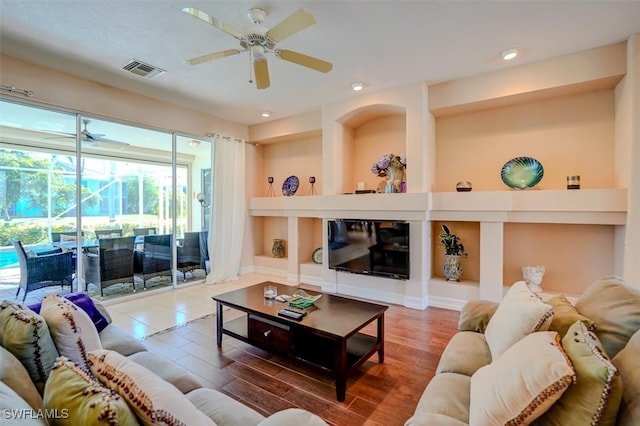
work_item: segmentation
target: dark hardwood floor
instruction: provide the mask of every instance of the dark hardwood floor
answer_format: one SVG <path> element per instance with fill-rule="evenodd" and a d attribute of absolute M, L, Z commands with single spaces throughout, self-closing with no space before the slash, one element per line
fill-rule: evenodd
<path fill-rule="evenodd" d="M 391 305 L 385 315 L 385 362 L 379 365 L 375 354 L 360 369 L 352 374 L 348 380 L 346 400 L 341 403 L 336 400 L 334 383 L 329 374 L 282 356 L 274 355 L 224 335 L 221 350 L 215 344 L 215 316 L 209 316 L 178 328 L 149 337 L 143 342 L 149 349 L 173 360 L 188 370 L 207 386 L 227 394 L 267 416 L 285 408 L 300 407 L 316 414 L 332 425 L 346 426 L 355 425 L 402 425 L 411 416 L 426 385 L 431 379 L 445 345 L 456 331 L 459 312 L 435 308 L 422 311 Z M 364 330 L 375 336 L 372 324 Z"/>

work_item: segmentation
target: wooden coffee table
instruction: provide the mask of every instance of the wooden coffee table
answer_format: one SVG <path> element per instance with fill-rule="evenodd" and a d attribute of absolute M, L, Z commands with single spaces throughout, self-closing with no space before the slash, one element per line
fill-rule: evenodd
<path fill-rule="evenodd" d="M 274 285 L 278 287 L 278 294 L 292 294 L 297 288 L 271 282 L 265 282 L 260 284 L 226 293 L 213 297 L 217 305 L 217 346 L 222 346 L 222 338 L 225 334 L 268 351 L 287 355 L 319 367 L 332 373 L 335 379 L 337 401 L 345 401 L 346 383 L 349 372 L 361 365 L 377 351 L 380 364 L 384 361 L 384 314 L 388 307 L 383 305 L 351 299 L 330 294 L 324 294 L 312 307 L 307 309 L 308 315 L 300 321 L 279 316 L 277 311 L 285 307 L 287 303 L 263 299 L 263 286 Z M 248 314 L 224 323 L 223 312 L 224 305 Z M 377 337 L 359 332 L 366 326 L 377 319 Z M 319 294 L 309 290 L 308 294 Z"/>

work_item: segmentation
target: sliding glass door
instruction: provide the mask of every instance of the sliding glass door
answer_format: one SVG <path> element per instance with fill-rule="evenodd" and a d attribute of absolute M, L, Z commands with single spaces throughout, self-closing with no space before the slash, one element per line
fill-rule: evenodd
<path fill-rule="evenodd" d="M 210 203 L 210 186 L 204 185 L 203 176 L 211 171 L 211 141 L 67 112 L 63 112 L 2 99 L 0 103 L 0 207 L 5 227 L 0 228 L 0 291 L 18 283 L 22 272 L 11 238 L 20 239 L 30 254 L 58 251 L 72 251 L 74 260 L 73 282 L 76 288 L 104 296 L 127 295 L 139 290 L 192 282 L 205 277 L 208 257 L 205 246 L 192 247 L 193 241 L 206 241 L 203 227 Z M 202 203 L 197 200 L 200 193 L 206 194 Z"/>

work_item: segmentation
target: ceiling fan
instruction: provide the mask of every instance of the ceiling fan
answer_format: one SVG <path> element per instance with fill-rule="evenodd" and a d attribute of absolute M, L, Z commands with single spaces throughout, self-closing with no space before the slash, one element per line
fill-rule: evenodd
<path fill-rule="evenodd" d="M 91 120 L 84 118 L 83 117 L 82 122 L 84 126 L 83 130 L 81 132 L 81 141 L 86 144 L 92 146 L 101 146 L 107 144 L 117 145 L 122 146 L 128 146 L 131 144 L 124 142 L 118 141 L 105 138 L 106 135 L 102 134 L 93 133 L 88 130 L 87 127 Z"/>
<path fill-rule="evenodd" d="M 248 51 L 253 65 L 256 87 L 261 90 L 270 87 L 270 82 L 266 53 L 274 53 L 276 57 L 324 73 L 331 71 L 333 65 L 329 62 L 291 50 L 276 48 L 277 43 L 310 26 L 316 22 L 314 16 L 303 8 L 298 10 L 270 29 L 261 26 L 268 14 L 261 8 L 251 8 L 247 13 L 251 24 L 242 32 L 196 8 L 186 7 L 183 11 L 205 22 L 235 38 L 240 42 L 240 47 L 203 55 L 186 61 L 191 65 L 195 65 Z"/>

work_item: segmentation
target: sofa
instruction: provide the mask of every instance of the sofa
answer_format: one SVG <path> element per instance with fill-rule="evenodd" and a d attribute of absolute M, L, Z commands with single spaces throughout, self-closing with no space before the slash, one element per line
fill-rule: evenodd
<path fill-rule="evenodd" d="M 579 296 L 570 301 L 563 295 L 542 295 L 532 292 L 524 282 L 514 283 L 507 291 L 500 303 L 478 300 L 469 301 L 462 307 L 457 332 L 447 344 L 435 372 L 419 400 L 413 416 L 406 421 L 405 426 L 439 426 L 519 424 L 550 425 L 614 425 L 623 426 L 640 425 L 640 309 L 640 287 L 631 285 L 616 277 L 606 277 L 592 284 Z"/>
<path fill-rule="evenodd" d="M 83 292 L 63 296 L 47 295 L 41 304 L 29 307 L 6 300 L 0 304 L 0 424 L 27 426 L 32 425 L 188 425 L 251 426 L 300 425 L 304 426 L 327 425 L 320 417 L 301 409 L 285 409 L 266 417 L 223 393 L 205 387 L 185 369 L 146 349 L 143 343 L 113 324 L 105 306 L 91 299 Z"/>

